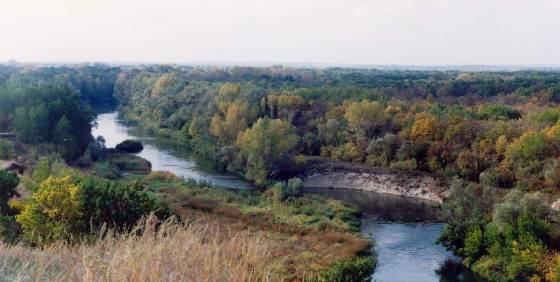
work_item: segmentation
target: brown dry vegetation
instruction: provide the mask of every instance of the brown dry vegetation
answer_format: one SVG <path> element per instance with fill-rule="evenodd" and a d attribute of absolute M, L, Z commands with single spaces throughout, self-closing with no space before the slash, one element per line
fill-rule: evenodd
<path fill-rule="evenodd" d="M 61 243 L 55 244 L 45 249 L 34 249 L 22 246 L 10 246 L 0 241 L 0 276 L 7 280 L 30 281 L 247 281 L 278 281 L 284 279 L 279 274 L 275 255 L 283 248 L 282 241 L 271 237 L 264 232 L 236 230 L 213 223 L 206 223 L 198 220 L 184 224 L 165 222 L 158 231 L 154 231 L 154 220 L 148 220 L 138 225 L 134 233 L 140 236 L 127 234 L 123 235 L 99 236 L 92 244 L 85 243 L 72 246 Z"/>
<path fill-rule="evenodd" d="M 303 229 L 299 226 L 278 222 L 266 214 L 247 214 L 237 208 L 218 201 L 211 201 L 189 196 L 181 189 L 168 187 L 160 190 L 160 195 L 181 218 L 181 223 L 167 221 L 154 231 L 155 221 L 151 219 L 141 223 L 128 234 L 99 235 L 95 238 L 79 244 L 71 245 L 59 242 L 43 249 L 20 245 L 15 246 L 0 242 L 0 280 L 35 281 L 319 281 L 322 273 L 338 260 L 353 257 L 369 249 L 370 241 L 355 233 L 330 230 Z M 169 180 L 170 174 L 156 173 L 150 177 L 159 180 Z"/>
<path fill-rule="evenodd" d="M 272 270 L 284 280 L 312 280 L 317 278 L 336 261 L 345 258 L 351 258 L 368 251 L 371 246 L 371 242 L 358 234 L 331 230 L 318 231 L 276 222 L 265 214 L 250 214 L 244 213 L 238 209 L 218 201 L 210 201 L 188 196 L 179 189 L 169 188 L 160 190 L 162 198 L 166 200 L 175 212 L 184 218 L 196 218 L 204 222 L 212 222 L 220 226 L 227 227 L 229 232 L 237 233 L 258 234 L 277 244 L 275 249 L 270 253 L 268 258 L 276 267 Z"/>

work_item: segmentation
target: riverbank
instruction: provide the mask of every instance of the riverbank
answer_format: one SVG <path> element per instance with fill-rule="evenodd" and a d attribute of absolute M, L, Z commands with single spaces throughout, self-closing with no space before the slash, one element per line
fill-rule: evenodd
<path fill-rule="evenodd" d="M 429 267 L 423 264 L 415 269 L 407 278 L 413 278 L 417 281 L 434 281 L 440 278 L 438 270 L 452 255 L 435 242 L 443 225 L 438 220 L 437 202 L 423 201 L 413 198 L 346 189 L 317 189 L 308 193 L 323 195 L 327 198 L 334 198 L 359 205 L 362 211 L 360 232 L 363 237 L 379 240 L 388 240 L 396 236 L 405 242 L 421 240 L 422 250 L 410 250 L 407 244 L 395 244 L 375 245 L 376 254 L 379 254 L 379 263 L 374 272 L 389 273 L 391 278 L 382 281 L 403 281 L 402 265 L 415 265 L 416 261 L 429 262 Z M 94 129 L 94 136 L 104 135 L 107 146 L 111 147 L 127 139 L 142 140 L 145 150 L 138 155 L 152 162 L 152 170 L 165 170 L 186 178 L 192 178 L 221 187 L 240 187 L 245 181 L 233 175 L 225 175 L 211 170 L 186 147 L 170 142 L 170 138 L 160 138 L 122 120 L 115 112 L 98 115 L 98 127 Z M 305 165 L 301 170 L 302 174 L 333 171 L 334 168 L 354 172 L 374 171 L 370 168 L 362 167 L 355 164 L 349 166 L 344 163 L 323 159 L 320 166 L 313 157 L 306 157 Z M 183 189 L 170 189 L 173 185 L 161 184 L 153 189 L 164 188 L 162 192 L 167 190 L 169 199 L 176 199 L 175 208 L 189 203 L 181 200 L 185 196 L 177 197 L 176 192 L 184 193 Z M 394 226 L 403 233 L 397 234 L 377 233 L 383 229 L 377 228 L 378 224 Z M 421 235 L 426 227 L 431 233 L 431 237 L 415 237 L 407 231 L 412 230 Z M 208 215 L 209 206 L 205 204 L 196 209 L 187 210 Z M 397 253 L 399 258 L 390 263 L 382 261 Z M 246 210 L 264 211 L 273 212 L 268 208 L 253 207 Z M 279 205 L 277 211 L 286 212 L 290 209 Z M 227 219 L 225 215 L 215 214 L 213 216 L 220 219 Z M 304 214 L 293 218 L 310 218 Z M 241 226 L 246 226 L 244 222 L 237 222 Z M 228 205 L 229 201 L 220 201 Z M 325 194 L 316 190 L 324 190 Z M 245 214 L 244 218 L 252 218 Z M 303 189 L 306 194 L 308 189 Z M 340 252 L 340 248 L 334 251 Z M 309 263 L 305 262 L 302 267 Z"/>
<path fill-rule="evenodd" d="M 351 163 L 332 161 L 324 158 L 312 157 L 307 158 L 305 171 L 302 175 L 304 180 L 304 187 L 309 188 L 348 189 L 396 195 L 410 197 L 435 202 L 441 204 L 451 194 L 451 189 L 445 182 L 425 173 L 417 172 L 407 172 L 378 168 L 372 168 L 362 165 Z"/>
<path fill-rule="evenodd" d="M 191 181 L 186 181 L 166 172 L 153 172 L 149 175 L 139 178 L 148 189 L 156 193 L 184 220 L 194 219 L 221 226 L 232 232 L 248 232 L 252 234 L 263 234 L 277 244 L 276 251 L 266 258 L 274 265 L 273 272 L 285 281 L 298 281 L 310 279 L 320 279 L 320 281 L 334 281 L 329 278 L 346 277 L 344 273 L 351 273 L 352 281 L 360 281 L 371 276 L 376 260 L 371 241 L 360 233 L 359 208 L 337 200 L 308 195 L 293 197 L 282 200 L 278 199 L 272 189 L 264 191 L 256 190 L 231 190 L 215 188 Z"/>

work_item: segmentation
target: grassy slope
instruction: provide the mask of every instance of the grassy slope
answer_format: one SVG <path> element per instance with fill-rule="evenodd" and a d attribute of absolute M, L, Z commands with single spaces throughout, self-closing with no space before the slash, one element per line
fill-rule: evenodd
<path fill-rule="evenodd" d="M 316 277 L 327 269 L 335 262 L 345 258 L 368 255 L 371 248 L 371 242 L 360 235 L 357 231 L 359 230 L 358 209 L 338 201 L 308 196 L 283 202 L 277 202 L 271 199 L 270 194 L 251 191 L 237 192 L 189 184 L 158 173 L 154 173 L 146 178 L 147 185 L 160 194 L 178 214 L 185 218 L 195 218 L 225 226 L 229 229 L 265 235 L 269 239 L 279 243 L 279 249 L 270 255 L 276 267 L 273 272 L 287 279 Z"/>
<path fill-rule="evenodd" d="M 151 223 L 138 225 L 138 230 L 149 230 L 139 233 L 97 237 L 93 243 L 84 243 L 72 246 L 59 242 L 45 249 L 31 248 L 23 245 L 11 246 L 0 242 L 0 276 L 10 280 L 35 281 L 97 281 L 102 277 L 107 281 L 172 281 L 177 280 L 202 281 L 319 281 L 325 272 L 331 270 L 334 263 L 359 256 L 370 256 L 371 242 L 358 233 L 357 209 L 338 201 L 321 199 L 317 197 L 304 197 L 283 202 L 275 202 L 269 194 L 252 191 L 238 192 L 199 186 L 180 180 L 170 174 L 157 172 L 150 175 L 132 177 L 142 179 L 146 186 L 166 200 L 181 218 L 181 224 L 169 222 L 158 232 L 153 232 Z"/>

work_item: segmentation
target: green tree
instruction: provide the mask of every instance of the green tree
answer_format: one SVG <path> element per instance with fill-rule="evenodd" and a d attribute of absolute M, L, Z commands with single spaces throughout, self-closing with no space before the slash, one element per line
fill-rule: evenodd
<path fill-rule="evenodd" d="M 0 169 L 0 215 L 4 214 L 8 214 L 10 210 L 8 204 L 8 200 L 17 195 L 16 188 L 19 184 L 19 180 L 16 174 L 6 171 Z"/>
<path fill-rule="evenodd" d="M 48 112 L 46 107 L 43 103 L 38 106 L 26 107 L 20 107 L 16 108 L 15 113 L 14 129 L 18 134 L 21 139 L 25 142 L 35 144 L 45 141 L 48 137 L 48 132 L 49 128 L 48 123 Z"/>
<path fill-rule="evenodd" d="M 294 150 L 298 144 L 299 138 L 294 132 L 293 128 L 288 122 L 276 119 L 261 118 L 249 129 L 248 129 L 238 136 L 237 145 L 245 162 L 245 174 L 246 178 L 253 181 L 258 185 L 264 185 L 267 179 L 282 172 L 284 168 L 283 161 L 291 161 Z"/>
<path fill-rule="evenodd" d="M 7 160 L 12 158 L 13 157 L 14 157 L 15 152 L 15 148 L 13 143 L 7 140 L 1 139 L 0 140 L 0 159 Z"/>

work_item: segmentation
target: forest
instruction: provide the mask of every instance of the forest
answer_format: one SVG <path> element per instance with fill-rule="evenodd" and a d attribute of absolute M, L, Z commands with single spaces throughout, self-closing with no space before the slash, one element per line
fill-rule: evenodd
<path fill-rule="evenodd" d="M 151 65 L 114 67 L 105 65 L 59 67 L 0 66 L 0 132 L 16 133 L 16 141 L 0 139 L 0 159 L 14 159 L 19 156 L 33 159 L 34 172 L 23 176 L 21 183 L 34 194 L 25 200 L 13 200 L 19 180 L 9 173 L 0 172 L 0 224 L 0 233 L 14 241 L 18 235 L 34 246 L 76 238 L 76 234 L 90 234 L 104 224 L 124 229 L 134 225 L 144 215 L 155 212 L 160 219 L 170 218 L 171 208 L 154 193 L 146 192 L 139 179 L 109 180 L 110 171 L 115 170 L 116 156 L 106 152 L 102 140 L 95 140 L 91 135 L 96 109 L 116 106 L 127 120 L 137 123 L 150 132 L 187 145 L 199 155 L 211 161 L 216 169 L 237 174 L 256 185 L 265 193 L 249 201 L 209 190 L 186 193 L 226 198 L 242 210 L 265 203 L 279 205 L 302 205 L 297 176 L 315 162 L 327 160 L 408 173 L 422 171 L 453 185 L 454 191 L 443 204 L 442 211 L 446 224 L 440 242 L 462 258 L 464 265 L 490 281 L 560 281 L 560 229 L 557 211 L 560 182 L 560 72 L 535 70 L 494 72 L 428 71 L 333 68 L 249 67 L 216 67 Z M 352 230 L 354 217 L 346 214 L 323 221 L 339 232 Z M 348 264 L 355 268 L 375 265 L 358 259 Z M 40 159 L 37 154 L 59 155 L 60 161 Z M 152 175 L 151 185 L 172 180 Z M 98 176 L 76 171 L 76 167 L 91 168 Z M 62 202 L 65 208 L 44 208 Z M 320 205 L 320 200 L 309 200 L 308 205 Z M 337 212 L 353 214 L 347 210 L 331 208 Z M 130 212 L 130 217 L 120 218 L 123 212 Z"/>

